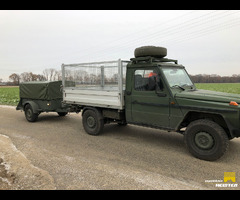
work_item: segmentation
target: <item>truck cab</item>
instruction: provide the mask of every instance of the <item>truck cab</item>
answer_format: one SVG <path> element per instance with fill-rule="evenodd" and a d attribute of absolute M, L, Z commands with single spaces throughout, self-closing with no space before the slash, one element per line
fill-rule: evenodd
<path fill-rule="evenodd" d="M 127 66 L 127 76 L 125 96 L 126 102 L 126 121 L 132 123 L 142 125 L 169 130 L 177 130 L 177 127 L 183 116 L 183 114 L 179 108 L 177 101 L 175 99 L 175 94 L 180 91 L 187 90 L 196 90 L 195 86 L 189 77 L 185 69 L 182 65 L 178 65 L 176 60 L 166 59 L 158 59 L 151 57 L 145 57 L 139 58 L 132 59 L 132 63 Z M 175 62 L 173 64 L 168 62 Z"/>
<path fill-rule="evenodd" d="M 240 95 L 202 90 L 198 90 L 187 73 L 184 66 L 178 65 L 176 60 L 161 58 L 150 57 L 145 57 L 133 58 L 127 67 L 127 76 L 125 98 L 126 121 L 128 123 L 171 131 L 175 131 L 183 134 L 185 138 L 185 142 L 190 152 L 196 157 L 206 160 L 215 160 L 221 157 L 227 149 L 229 144 L 228 141 L 236 137 L 240 137 L 240 121 L 239 117 L 240 111 L 239 105 L 240 99 Z"/>

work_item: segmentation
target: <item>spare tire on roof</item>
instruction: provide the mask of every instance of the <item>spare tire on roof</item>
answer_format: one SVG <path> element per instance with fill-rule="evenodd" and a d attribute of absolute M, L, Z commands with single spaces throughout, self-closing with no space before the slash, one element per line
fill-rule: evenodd
<path fill-rule="evenodd" d="M 134 52 L 134 54 L 135 58 L 139 57 L 150 56 L 161 58 L 165 57 L 167 54 L 167 49 L 163 47 L 151 46 L 141 46 L 143 47 L 136 48 Z"/>

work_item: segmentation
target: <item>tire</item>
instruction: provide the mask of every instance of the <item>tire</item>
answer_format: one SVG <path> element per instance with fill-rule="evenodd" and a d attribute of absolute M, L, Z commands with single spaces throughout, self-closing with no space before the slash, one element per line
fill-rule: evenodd
<path fill-rule="evenodd" d="M 210 120 L 202 119 L 191 122 L 187 128 L 184 135 L 184 140 L 187 147 L 190 153 L 197 158 L 204 160 L 211 161 L 217 160 L 218 159 L 223 156 L 226 151 L 227 151 L 229 144 L 229 140 L 226 133 L 223 128 L 216 123 Z"/>
<path fill-rule="evenodd" d="M 69 112 L 57 112 L 59 116 L 66 116 L 68 113 Z"/>
<path fill-rule="evenodd" d="M 92 110 L 93 109 L 88 109 L 83 113 L 82 120 L 83 125 L 84 129 L 87 133 L 91 135 L 95 135 L 95 136 L 100 134 L 103 129 L 104 125 L 104 121 L 102 115 L 100 111 L 96 109 Z"/>
<path fill-rule="evenodd" d="M 33 112 L 32 106 L 29 104 L 28 103 L 25 107 L 24 111 L 25 113 L 25 118 L 30 122 L 35 122 L 37 120 L 38 116 L 38 114 L 34 113 Z"/>
<path fill-rule="evenodd" d="M 143 47 L 136 48 L 134 52 L 135 59 L 136 58 L 138 57 L 151 56 L 159 58 L 162 58 L 166 56 L 167 54 L 167 49 L 163 47 L 149 46 L 141 46 Z"/>

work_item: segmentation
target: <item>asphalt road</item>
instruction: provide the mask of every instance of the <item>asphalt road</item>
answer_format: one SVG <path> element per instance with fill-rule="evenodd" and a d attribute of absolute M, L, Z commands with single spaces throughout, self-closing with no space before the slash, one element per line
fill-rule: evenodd
<path fill-rule="evenodd" d="M 23 112 L 17 111 L 12 107 L 0 107 L 0 189 L 14 189 L 93 189 L 91 190 L 100 189 L 124 189 L 152 189 L 156 190 L 169 189 L 240 189 L 240 138 L 231 140 L 228 152 L 220 159 L 213 162 L 205 161 L 192 157 L 185 147 L 182 135 L 172 132 L 167 132 L 155 129 L 146 128 L 130 125 L 124 127 L 113 124 L 105 125 L 103 133 L 99 136 L 90 136 L 84 132 L 81 120 L 81 114 L 76 114 L 72 113 L 64 117 L 60 117 L 55 113 L 49 113 L 41 114 L 37 122 L 33 123 L 27 122 Z M 210 182 L 215 180 L 223 181 L 224 177 L 224 172 L 235 172 L 235 175 L 237 187 L 230 187 L 230 185 L 221 185 L 222 187 L 216 187 L 216 182 Z M 229 181 L 226 183 L 230 184 L 233 182 Z"/>

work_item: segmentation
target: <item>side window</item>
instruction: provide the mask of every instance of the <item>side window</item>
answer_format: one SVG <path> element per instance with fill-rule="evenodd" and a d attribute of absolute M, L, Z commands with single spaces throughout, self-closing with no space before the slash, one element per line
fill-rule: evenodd
<path fill-rule="evenodd" d="M 135 90 L 140 91 L 154 91 L 156 88 L 157 77 L 157 73 L 156 70 L 152 69 L 149 70 L 143 69 L 139 70 L 136 70 L 134 74 L 134 84 Z"/>

